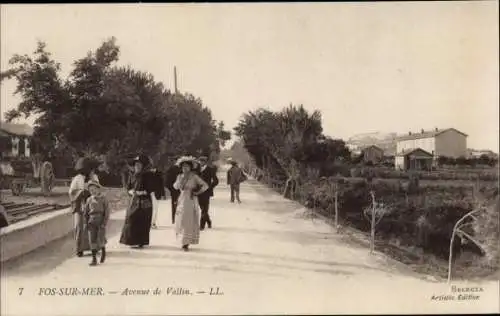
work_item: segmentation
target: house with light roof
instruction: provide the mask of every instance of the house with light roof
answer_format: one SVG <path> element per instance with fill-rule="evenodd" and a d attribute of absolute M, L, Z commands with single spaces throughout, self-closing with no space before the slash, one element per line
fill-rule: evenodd
<path fill-rule="evenodd" d="M 436 129 L 432 131 L 426 131 L 422 130 L 418 133 L 414 133 L 410 132 L 406 135 L 400 136 L 396 138 L 396 152 L 399 153 L 406 150 L 420 148 L 436 157 L 442 156 L 455 158 L 467 156 L 467 139 L 468 135 L 454 128 L 440 129 Z"/>
<path fill-rule="evenodd" d="M 396 156 L 402 157 L 419 148 L 423 153 L 430 154 L 434 162 L 441 156 L 453 158 L 463 157 L 467 157 L 467 139 L 468 135 L 454 128 L 437 129 L 430 131 L 422 131 L 415 133 L 410 132 L 406 135 L 403 135 L 396 138 Z M 401 167 L 402 163 L 398 163 L 395 163 L 396 168 Z M 403 169 L 408 169 L 408 167 L 404 165 Z M 405 161 L 403 159 L 399 159 L 399 162 Z M 421 164 L 416 164 L 417 166 Z"/>

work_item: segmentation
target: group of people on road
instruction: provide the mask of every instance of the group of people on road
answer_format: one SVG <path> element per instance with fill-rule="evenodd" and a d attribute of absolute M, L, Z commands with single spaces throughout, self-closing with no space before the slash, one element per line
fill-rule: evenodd
<path fill-rule="evenodd" d="M 183 250 L 188 251 L 190 245 L 195 245 L 199 243 L 200 233 L 205 227 L 212 228 L 212 220 L 209 215 L 210 201 L 214 194 L 214 189 L 219 183 L 217 176 L 217 168 L 208 164 L 208 158 L 203 156 L 197 159 L 191 156 L 182 156 L 168 169 L 164 177 L 162 173 L 154 168 L 151 159 L 145 155 L 138 155 L 132 162 L 131 166 L 133 170 L 126 185 L 127 192 L 130 198 L 120 238 L 120 243 L 139 249 L 150 244 L 150 229 L 157 227 L 156 223 L 159 201 L 167 198 L 165 187 L 170 191 L 172 215 L 172 222 L 175 226 L 176 236 Z M 100 262 L 104 263 L 106 256 L 106 226 L 109 220 L 110 212 L 109 204 L 102 192 L 102 187 L 96 174 L 98 163 L 86 158 L 80 158 L 75 167 L 77 174 L 71 182 L 69 193 L 75 218 L 75 236 L 77 256 L 81 257 L 85 251 L 91 250 L 92 256 L 91 266 L 97 265 L 97 254 L 101 251 Z M 248 178 L 243 171 L 238 167 L 236 162 L 231 162 L 233 166 L 229 170 L 227 176 L 227 183 L 231 188 L 231 201 L 241 203 L 239 195 L 239 185 Z"/>

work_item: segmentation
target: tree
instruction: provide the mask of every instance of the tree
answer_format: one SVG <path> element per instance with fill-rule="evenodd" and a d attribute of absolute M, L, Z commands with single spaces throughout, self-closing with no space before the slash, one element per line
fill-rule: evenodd
<path fill-rule="evenodd" d="M 372 190 L 370 193 L 372 200 L 372 205 L 364 209 L 363 213 L 366 219 L 370 221 L 371 225 L 371 236 L 370 249 L 370 253 L 373 253 L 375 249 L 375 238 L 376 228 L 377 224 L 381 221 L 383 217 L 391 212 L 391 208 L 390 208 L 382 203 L 377 202 L 375 199 L 375 195 Z"/>
<path fill-rule="evenodd" d="M 291 105 L 278 113 L 278 119 L 281 124 L 281 133 L 283 140 L 281 144 L 274 142 L 277 156 L 281 158 L 279 161 L 286 171 L 288 178 L 283 191 L 283 195 L 288 196 L 288 189 L 293 197 L 299 176 L 305 171 L 302 167 L 310 158 L 309 152 L 317 143 L 317 138 L 322 134 L 321 117 L 320 111 L 315 111 L 310 115 L 302 105 L 298 106 Z"/>
<path fill-rule="evenodd" d="M 123 161 L 132 154 L 140 152 L 152 156 L 154 161 L 161 167 L 168 163 L 174 156 L 182 154 L 209 154 L 213 151 L 219 151 L 219 141 L 228 138 L 221 124 L 218 131 L 210 110 L 204 106 L 201 99 L 189 94 L 172 94 L 149 73 L 137 71 L 130 67 L 116 67 L 120 51 L 114 37 L 105 41 L 94 51 L 88 52 L 86 56 L 76 61 L 68 79 L 63 82 L 59 76 L 59 64 L 51 59 L 44 43 L 39 43 L 33 57 L 16 55 L 11 60 L 11 68 L 0 75 L 2 79 L 15 78 L 19 84 L 15 92 L 21 95 L 22 101 L 16 109 L 8 113 L 8 119 L 35 114 L 39 116 L 35 124 L 35 133 L 42 152 L 55 152 L 71 160 L 82 154 L 107 157 L 107 163 L 112 171 L 117 172 L 123 169 Z"/>
<path fill-rule="evenodd" d="M 322 133 L 321 116 L 319 110 L 309 114 L 302 105 L 291 105 L 279 112 L 274 112 L 261 108 L 254 112 L 245 113 L 235 129 L 236 135 L 241 137 L 249 153 L 255 160 L 257 166 L 264 169 L 269 175 L 271 166 L 277 166 L 279 172 L 283 172 L 287 178 L 283 195 L 293 194 L 300 174 L 306 171 L 305 165 L 314 156 L 314 150 Z"/>
<path fill-rule="evenodd" d="M 343 140 L 339 139 L 334 139 L 330 137 L 323 136 L 319 142 L 313 144 L 313 149 L 312 147 L 307 161 L 314 162 L 321 162 L 328 161 L 332 162 L 338 160 L 347 161 L 350 159 L 351 155 L 350 151 Z"/>
<path fill-rule="evenodd" d="M 220 121 L 217 126 L 217 136 L 218 142 L 221 147 L 224 147 L 227 141 L 231 139 L 231 132 L 224 129 L 224 122 L 222 121 Z"/>
<path fill-rule="evenodd" d="M 11 68 L 2 74 L 2 79 L 8 79 L 15 78 L 17 82 L 17 86 L 14 94 L 19 95 L 22 100 L 16 108 L 6 113 L 6 120 L 9 121 L 23 116 L 27 118 L 34 114 L 38 116 L 35 121 L 34 140 L 40 144 L 43 150 L 49 151 L 54 148 L 56 143 L 63 141 L 63 134 L 68 125 L 66 114 L 71 106 L 71 100 L 65 85 L 60 77 L 60 64 L 53 60 L 50 53 L 46 51 L 46 44 L 43 42 L 38 42 L 32 57 L 25 55 L 15 55 L 10 59 L 9 64 Z"/>
<path fill-rule="evenodd" d="M 72 102 L 72 107 L 69 113 L 69 122 L 72 124 L 66 130 L 66 138 L 74 147 L 83 150 L 99 153 L 103 152 L 109 143 L 109 140 L 116 136 L 114 132 L 115 122 L 110 115 L 107 115 L 106 98 L 105 93 L 108 87 L 106 78 L 111 71 L 111 66 L 118 60 L 119 54 L 119 48 L 116 44 L 116 39 L 113 37 L 104 42 L 95 52 L 88 52 L 86 57 L 78 60 L 74 63 L 74 68 L 70 75 L 70 79 L 68 87 Z"/>

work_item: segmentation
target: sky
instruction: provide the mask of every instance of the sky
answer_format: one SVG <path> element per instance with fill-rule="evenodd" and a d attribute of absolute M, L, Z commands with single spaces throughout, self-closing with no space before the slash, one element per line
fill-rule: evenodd
<path fill-rule="evenodd" d="M 67 76 L 75 60 L 84 57 L 89 50 L 94 50 L 107 38 L 115 36 L 121 50 L 119 64 L 152 73 L 156 79 L 173 90 L 173 67 L 177 66 L 179 90 L 197 95 L 211 109 L 215 119 L 224 121 L 227 127 L 234 127 L 243 113 L 262 107 L 277 111 L 291 104 L 302 104 L 310 111 L 319 110 L 322 114 L 324 132 L 329 136 L 346 139 L 355 134 L 374 132 L 406 132 L 453 127 L 468 134 L 468 148 L 499 150 L 499 82 L 498 1 L 477 1 L 473 2 L 405 2 L 339 3 L 164 4 L 83 4 L 1 5 L 0 69 L 7 70 L 9 58 L 16 53 L 29 54 L 34 51 L 37 39 L 45 41 L 48 49 L 62 66 L 63 76 Z M 15 81 L 2 82 L 0 99 L 3 113 L 17 105 L 20 99 L 14 95 Z"/>

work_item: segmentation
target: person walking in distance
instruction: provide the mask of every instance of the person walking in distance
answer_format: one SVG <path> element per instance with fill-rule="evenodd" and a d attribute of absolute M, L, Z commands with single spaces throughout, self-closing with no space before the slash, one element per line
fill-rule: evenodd
<path fill-rule="evenodd" d="M 182 173 L 181 168 L 175 164 L 175 160 L 172 165 L 167 171 L 165 177 L 165 184 L 170 193 L 171 200 L 172 220 L 172 224 L 176 223 L 175 222 L 175 217 L 178 201 L 180 195 L 180 191 L 178 189 L 174 188 L 174 184 L 176 180 L 178 175 Z"/>
<path fill-rule="evenodd" d="M 228 170 L 227 175 L 227 183 L 230 187 L 231 191 L 231 203 L 234 203 L 235 198 L 238 203 L 241 203 L 240 196 L 240 184 L 248 179 L 247 178 L 242 169 L 238 166 L 236 161 L 232 160 L 231 163 L 232 167 Z"/>
<path fill-rule="evenodd" d="M 87 184 L 87 188 L 91 194 L 86 201 L 84 208 L 84 214 L 86 229 L 85 229 L 88 233 L 89 242 L 92 254 L 92 260 L 90 264 L 92 266 L 97 265 L 97 254 L 100 249 L 101 253 L 100 262 L 104 263 L 106 255 L 106 251 L 105 246 L 107 241 L 106 236 L 106 228 L 110 215 L 110 209 L 108 201 L 101 191 L 101 186 L 98 181 L 91 180 Z"/>
<path fill-rule="evenodd" d="M 219 181 L 217 177 L 217 171 L 216 167 L 207 164 L 208 158 L 203 156 L 198 159 L 200 166 L 200 176 L 202 180 L 208 184 L 208 188 L 209 189 L 198 195 L 198 199 L 201 211 L 200 226 L 200 230 L 204 230 L 206 224 L 208 224 L 208 228 L 212 228 L 212 222 L 209 215 L 209 210 L 210 198 L 213 196 L 214 188 L 218 185 Z"/>

